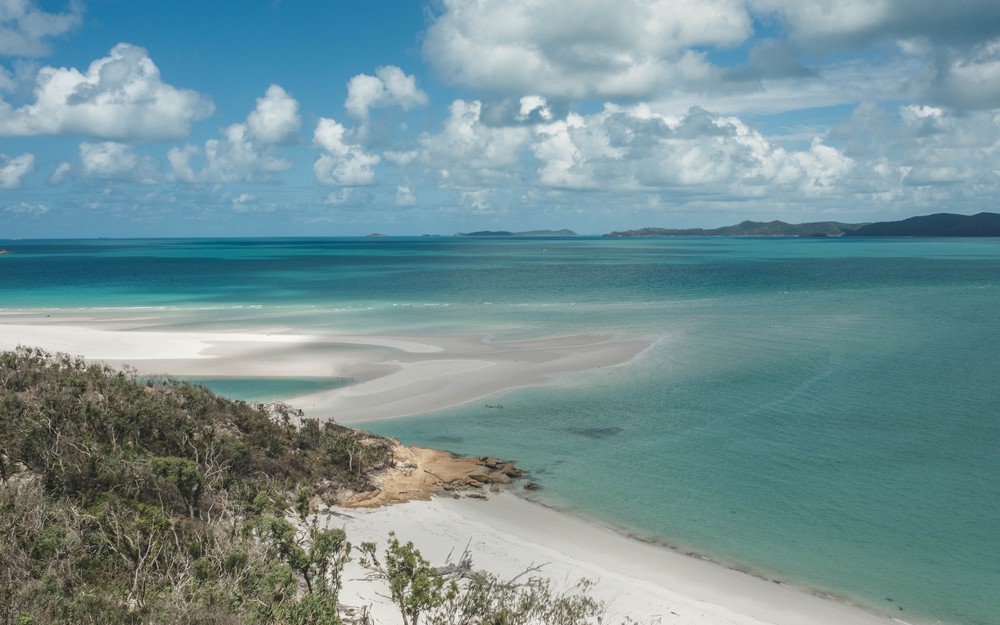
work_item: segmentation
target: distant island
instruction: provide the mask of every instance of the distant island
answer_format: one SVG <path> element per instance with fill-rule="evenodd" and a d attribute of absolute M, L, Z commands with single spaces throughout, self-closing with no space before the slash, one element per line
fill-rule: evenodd
<path fill-rule="evenodd" d="M 778 220 L 767 222 L 744 221 L 735 225 L 711 229 L 696 228 L 688 229 L 671 229 L 650 227 L 634 230 L 616 231 L 603 236 L 612 238 L 666 236 L 781 236 L 816 237 L 842 236 L 868 224 L 853 224 L 830 221 L 798 224 L 791 224 Z"/>
<path fill-rule="evenodd" d="M 744 221 L 736 225 L 710 229 L 697 228 L 685 229 L 673 229 L 650 227 L 635 230 L 617 231 L 602 236 L 613 238 L 669 236 L 708 236 L 725 237 L 754 236 L 805 237 L 867 236 L 888 237 L 1000 237 L 1000 214 L 983 212 L 972 216 L 944 213 L 914 217 L 899 221 L 867 223 L 843 223 L 834 221 L 792 224 L 781 221 L 760 222 Z"/>
<path fill-rule="evenodd" d="M 943 213 L 914 217 L 899 221 L 870 223 L 844 235 L 848 236 L 909 237 L 995 237 L 1000 236 L 1000 214 L 983 212 L 971 216 Z"/>
<path fill-rule="evenodd" d="M 537 230 L 520 232 L 502 231 L 480 231 L 468 233 L 457 233 L 453 236 L 460 237 L 570 237 L 577 236 L 577 233 L 567 229 L 560 229 L 558 230 Z"/>
<path fill-rule="evenodd" d="M 387 238 L 387 235 L 380 233 L 373 233 L 366 235 L 366 238 Z"/>

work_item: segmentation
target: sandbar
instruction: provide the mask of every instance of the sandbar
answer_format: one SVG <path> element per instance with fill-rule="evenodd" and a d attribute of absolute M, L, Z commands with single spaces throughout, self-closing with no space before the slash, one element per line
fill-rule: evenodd
<path fill-rule="evenodd" d="M 295 328 L 262 326 L 237 330 L 199 329 L 196 320 L 167 315 L 159 320 L 155 312 L 62 312 L 52 317 L 32 311 L 6 311 L 0 315 L 0 350 L 26 345 L 134 368 L 140 374 L 185 377 L 329 378 L 350 381 L 349 385 L 284 400 L 315 418 L 331 418 L 343 424 L 357 424 L 375 420 L 423 414 L 480 400 L 508 390 L 569 380 L 570 374 L 627 364 L 651 344 L 647 340 L 610 335 L 584 334 L 515 341 L 492 341 L 482 336 L 369 336 L 320 332 L 300 333 Z"/>

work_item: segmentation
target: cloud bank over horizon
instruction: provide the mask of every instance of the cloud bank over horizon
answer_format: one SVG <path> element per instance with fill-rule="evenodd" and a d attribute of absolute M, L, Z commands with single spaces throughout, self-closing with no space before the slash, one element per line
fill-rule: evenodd
<path fill-rule="evenodd" d="M 370 30 L 382 18 L 374 5 L 369 12 L 281 5 L 246 10 L 239 27 L 206 13 L 203 28 L 184 29 L 184 1 L 152 30 L 120 8 L 73 2 L 45 11 L 36 0 L 0 0 L 0 210 L 12 235 L 58 231 L 96 235 L 168 233 L 333 234 L 448 232 L 504 226 L 563 227 L 595 233 L 624 227 L 718 225 L 748 218 L 800 221 L 893 219 L 923 212 L 990 210 L 1000 188 L 1000 4 L 979 0 L 916 6 L 901 0 L 589 0 L 575 4 L 552 0 L 442 0 L 395 24 L 397 35 Z M 351 54 L 372 31 L 377 51 Z M 223 37 L 232 43 L 215 55 L 204 55 Z"/>

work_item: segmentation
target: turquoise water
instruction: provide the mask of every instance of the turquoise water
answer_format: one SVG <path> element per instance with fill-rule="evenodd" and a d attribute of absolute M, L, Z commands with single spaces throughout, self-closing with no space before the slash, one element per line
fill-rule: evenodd
<path fill-rule="evenodd" d="M 373 423 L 371 429 L 414 443 L 515 458 L 533 472 L 547 501 L 750 569 L 867 603 L 905 619 L 976 625 L 997 623 L 996 597 L 1000 594 L 1000 328 L 1000 240 L 699 239 L 641 239 L 481 240 L 447 239 L 183 240 L 3 242 L 13 254 L 0 256 L 0 308 L 131 308 L 195 312 L 199 328 L 286 324 L 299 330 L 413 334 L 479 334 L 505 339 L 604 331 L 646 338 L 654 345 L 630 365 L 583 375 L 573 384 L 504 393 L 501 412 L 477 404 L 423 417 Z"/>
<path fill-rule="evenodd" d="M 242 378 L 220 377 L 183 377 L 185 381 L 204 386 L 216 394 L 249 402 L 264 402 L 285 397 L 294 397 L 334 389 L 348 385 L 348 381 L 341 378 L 328 379 L 324 378 Z"/>

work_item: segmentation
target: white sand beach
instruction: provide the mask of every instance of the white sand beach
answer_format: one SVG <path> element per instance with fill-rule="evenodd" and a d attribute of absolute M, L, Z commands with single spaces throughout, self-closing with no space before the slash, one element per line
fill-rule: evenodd
<path fill-rule="evenodd" d="M 201 376 L 266 377 L 324 376 L 354 378 L 355 384 L 289 401 L 312 417 L 334 417 L 343 424 L 416 414 L 474 401 L 513 388 L 570 380 L 571 374 L 627 364 L 648 346 L 647 341 L 609 336 L 590 335 L 515 342 L 488 342 L 479 337 L 376 337 L 300 334 L 286 328 L 263 328 L 254 332 L 179 330 L 176 318 L 159 325 L 147 315 L 137 316 L 60 313 L 51 317 L 29 311 L 0 314 L 0 350 L 28 345 L 116 364 L 129 363 L 141 373 Z M 502 492 L 487 501 L 442 497 L 366 510 L 338 509 L 327 512 L 330 525 L 345 527 L 352 542 L 383 541 L 390 530 L 413 542 L 437 565 L 469 544 L 475 566 L 510 576 L 532 565 L 544 564 L 542 571 L 562 590 L 583 576 L 598 583 L 593 593 L 610 604 L 609 618 L 627 615 L 652 622 L 703 625 L 884 625 L 898 621 L 661 547 L 635 540 L 614 531 Z M 376 585 L 351 581 L 341 600 L 350 605 L 372 605 L 379 623 L 398 623 L 398 616 Z M 357 579 L 363 574 L 354 564 L 347 577 Z"/>
<path fill-rule="evenodd" d="M 454 562 L 468 544 L 474 567 L 511 577 L 533 566 L 542 565 L 540 573 L 550 579 L 557 590 L 569 590 L 583 577 L 597 583 L 590 593 L 608 605 L 606 623 L 617 623 L 627 616 L 645 623 L 699 625 L 886 625 L 902 622 L 870 613 L 854 606 L 728 568 L 721 565 L 627 537 L 615 531 L 529 501 L 508 492 L 490 495 L 490 500 L 442 497 L 373 509 L 326 510 L 328 525 L 345 529 L 352 542 L 375 541 L 384 546 L 386 534 L 394 530 L 401 541 L 411 541 L 435 565 L 442 565 L 450 554 Z M 364 579 L 364 570 L 352 562 L 345 577 L 349 580 L 341 601 L 352 606 L 371 606 L 378 623 L 400 623 L 398 614 L 385 601 L 386 588 Z"/>

